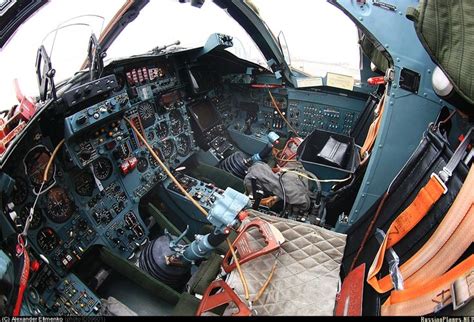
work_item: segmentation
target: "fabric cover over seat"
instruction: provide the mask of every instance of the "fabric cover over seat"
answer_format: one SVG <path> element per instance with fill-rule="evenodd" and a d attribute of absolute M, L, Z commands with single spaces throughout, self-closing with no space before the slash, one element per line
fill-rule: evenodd
<path fill-rule="evenodd" d="M 269 285 L 259 300 L 252 305 L 257 315 L 333 315 L 338 287 L 340 281 L 339 273 L 346 242 L 346 235 L 338 233 L 316 226 L 276 217 L 270 216 L 254 211 L 250 211 L 250 218 L 257 216 L 272 224 L 282 233 L 286 240 L 281 247 L 275 272 Z M 274 264 L 276 252 L 261 256 L 242 265 L 242 269 L 248 283 L 251 301 L 254 298 L 268 277 Z M 243 288 L 238 272 L 234 269 L 229 276 L 227 282 L 243 300 L 245 299 Z M 255 229 L 248 232 L 248 239 L 251 246 L 264 245 L 260 233 Z"/>

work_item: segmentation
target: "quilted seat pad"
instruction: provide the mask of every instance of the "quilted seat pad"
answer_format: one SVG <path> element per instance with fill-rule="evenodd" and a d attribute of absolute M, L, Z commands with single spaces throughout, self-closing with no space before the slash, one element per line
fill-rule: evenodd
<path fill-rule="evenodd" d="M 339 274 L 346 241 L 346 235 L 315 226 L 281 218 L 270 216 L 251 210 L 249 218 L 257 216 L 273 225 L 282 233 L 286 240 L 280 249 L 245 263 L 241 266 L 249 288 L 250 300 L 253 300 L 268 277 L 276 260 L 277 260 L 276 270 L 270 283 L 265 291 L 258 301 L 253 303 L 253 309 L 257 315 L 333 315 L 336 297 L 340 281 Z M 244 289 L 238 273 L 236 269 L 228 275 L 227 282 L 245 303 Z M 264 244 L 263 238 L 257 229 L 248 231 L 247 238 L 253 249 L 260 249 Z M 274 256 L 280 252 L 278 257 Z"/>

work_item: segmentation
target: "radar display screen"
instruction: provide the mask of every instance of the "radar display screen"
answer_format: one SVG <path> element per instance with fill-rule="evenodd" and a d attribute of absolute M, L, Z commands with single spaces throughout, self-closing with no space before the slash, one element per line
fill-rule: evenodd
<path fill-rule="evenodd" d="M 205 100 L 198 103 L 190 108 L 191 115 L 192 115 L 199 127 L 203 132 L 208 130 L 214 126 L 215 124 L 219 122 L 219 118 L 217 113 L 215 109 L 209 101 Z"/>

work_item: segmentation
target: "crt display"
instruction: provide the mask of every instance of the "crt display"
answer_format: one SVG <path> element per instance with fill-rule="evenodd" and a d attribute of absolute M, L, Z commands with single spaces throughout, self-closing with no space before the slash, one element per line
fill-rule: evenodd
<path fill-rule="evenodd" d="M 212 105 L 209 101 L 202 101 L 190 108 L 191 113 L 196 122 L 202 131 L 205 131 L 209 129 L 219 121 L 218 116 L 216 111 Z"/>

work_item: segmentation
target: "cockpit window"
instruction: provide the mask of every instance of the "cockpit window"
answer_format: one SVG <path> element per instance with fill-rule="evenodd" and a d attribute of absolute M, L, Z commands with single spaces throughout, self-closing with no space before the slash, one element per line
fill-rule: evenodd
<path fill-rule="evenodd" d="M 87 55 L 88 43 L 91 31 L 98 35 L 103 27 L 110 21 L 124 2 L 116 0 L 103 0 L 99 1 L 93 0 L 51 0 L 23 24 L 19 28 L 9 41 L 0 51 L 0 69 L 2 73 L 0 80 L 1 93 L 0 98 L 0 110 L 7 110 L 17 103 L 13 84 L 13 80 L 17 78 L 22 91 L 25 95 L 33 97 L 39 94 L 35 71 L 35 63 L 38 47 L 43 43 L 49 55 L 54 41 L 54 49 L 51 56 L 53 67 L 56 71 L 55 81 L 58 82 L 71 76 L 79 70 Z M 62 23 L 68 26 L 59 30 L 55 38 L 54 30 Z"/>
<path fill-rule="evenodd" d="M 22 90 L 27 96 L 34 97 L 39 95 L 35 71 L 35 61 L 38 48 L 43 42 L 48 54 L 55 43 L 51 58 L 53 67 L 56 71 L 55 82 L 59 82 L 74 75 L 79 70 L 86 58 L 91 30 L 98 37 L 102 29 L 113 17 L 126 0 L 70 0 L 66 1 L 52 0 L 36 13 L 18 29 L 7 45 L 0 50 L 0 69 L 2 73 L 0 80 L 0 110 L 7 110 L 17 103 L 13 82 L 16 77 Z M 180 41 L 180 47 L 190 48 L 204 45 L 210 34 L 217 32 L 234 36 L 234 47 L 226 49 L 239 57 L 267 67 L 266 61 L 257 46 L 239 24 L 211 1 L 207 1 L 200 9 L 181 3 L 177 0 L 149 1 L 134 21 L 125 28 L 107 52 L 106 62 L 115 59 L 148 52 L 154 48 Z M 63 22 L 65 27 L 60 29 L 58 33 L 51 32 Z"/>
<path fill-rule="evenodd" d="M 291 59 L 291 68 L 313 76 L 325 76 L 327 72 L 349 75 L 356 80 L 360 80 L 360 55 L 357 29 L 353 22 L 338 9 L 326 1 L 317 0 L 247 0 L 247 4 L 254 8 L 265 22 L 276 38 L 283 32 Z"/>
<path fill-rule="evenodd" d="M 262 54 L 251 38 L 239 24 L 223 10 L 211 1 L 206 1 L 200 9 L 186 4 L 182 4 L 177 0 L 161 0 L 159 1 L 150 1 L 140 14 L 119 36 L 110 47 L 107 54 L 107 59 L 120 58 L 132 55 L 145 53 L 156 47 L 160 47 L 180 41 L 179 47 L 189 48 L 203 46 L 212 33 L 223 33 L 233 37 L 234 46 L 227 50 L 239 57 L 267 67 L 266 62 Z"/>

